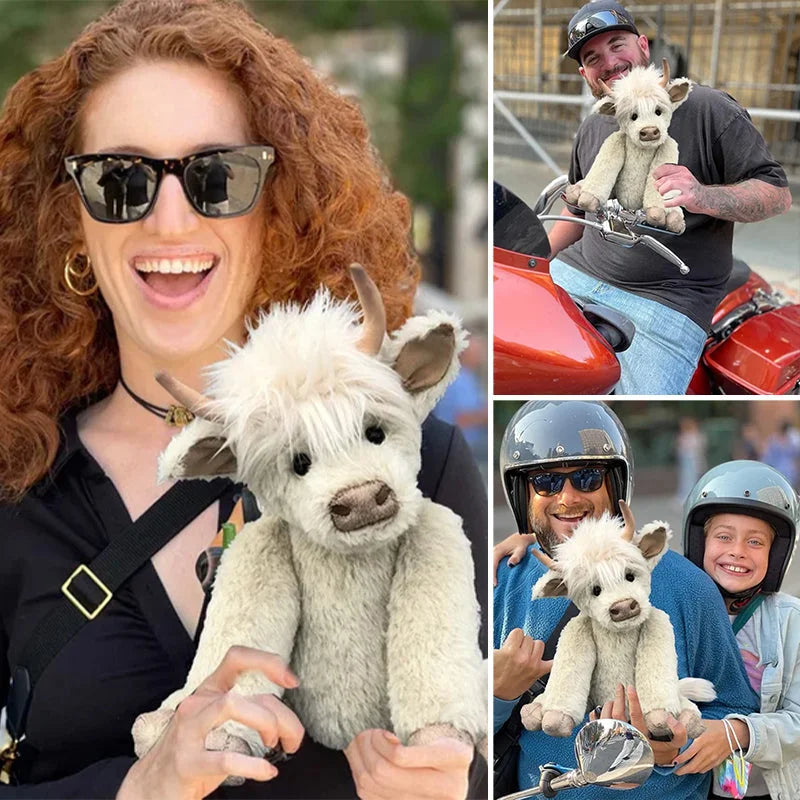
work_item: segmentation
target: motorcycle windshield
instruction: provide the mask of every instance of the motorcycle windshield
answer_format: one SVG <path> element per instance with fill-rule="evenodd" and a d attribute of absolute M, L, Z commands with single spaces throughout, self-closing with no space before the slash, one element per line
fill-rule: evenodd
<path fill-rule="evenodd" d="M 543 258 L 549 257 L 550 251 L 549 242 L 543 225 L 534 212 L 523 201 L 507 188 L 496 182 L 494 182 L 494 245 L 507 250 Z"/>

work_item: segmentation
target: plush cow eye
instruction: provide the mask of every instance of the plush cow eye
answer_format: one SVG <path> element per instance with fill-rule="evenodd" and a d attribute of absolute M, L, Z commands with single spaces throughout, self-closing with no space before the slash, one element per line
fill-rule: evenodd
<path fill-rule="evenodd" d="M 381 444 L 385 439 L 385 433 L 381 426 L 374 425 L 366 428 L 365 435 L 366 439 L 371 443 L 377 445 Z"/>
<path fill-rule="evenodd" d="M 598 585 L 594 585 L 592 591 L 594 596 L 599 596 L 601 593 L 601 587 Z"/>
<path fill-rule="evenodd" d="M 626 571 L 625 575 L 625 579 L 630 582 L 632 582 L 635 580 L 635 576 L 633 572 L 629 571 Z"/>
<path fill-rule="evenodd" d="M 631 115 L 631 119 L 632 121 L 636 121 L 638 117 L 638 114 L 636 113 L 632 113 Z"/>
<path fill-rule="evenodd" d="M 655 113 L 658 117 L 659 116 L 662 114 L 662 109 L 660 108 L 656 108 Z"/>
<path fill-rule="evenodd" d="M 294 456 L 292 463 L 293 472 L 299 476 L 305 475 L 309 470 L 312 462 L 310 457 L 305 453 L 299 453 Z"/>

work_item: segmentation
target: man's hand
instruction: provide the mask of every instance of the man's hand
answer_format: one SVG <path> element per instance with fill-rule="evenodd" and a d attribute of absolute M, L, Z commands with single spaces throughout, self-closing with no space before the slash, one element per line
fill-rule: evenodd
<path fill-rule="evenodd" d="M 669 715 L 667 722 L 673 735 L 672 742 L 662 742 L 651 739 L 644 718 L 636 689 L 632 686 L 624 687 L 620 683 L 617 688 L 614 700 L 607 702 L 597 714 L 597 709 L 590 714 L 590 719 L 608 718 L 628 721 L 646 736 L 653 751 L 655 765 L 663 766 L 671 766 L 675 760 L 680 750 L 689 739 L 684 725 Z M 630 720 L 628 720 L 625 703 L 626 695 L 630 712 Z"/>
<path fill-rule="evenodd" d="M 515 628 L 510 633 L 499 650 L 493 650 L 493 695 L 503 700 L 512 700 L 518 697 L 538 679 L 552 669 L 553 660 L 543 660 L 544 644 L 541 640 L 534 640 L 528 636 L 519 628 Z"/>
<path fill-rule="evenodd" d="M 653 171 L 656 189 L 663 196 L 674 189 L 681 193 L 663 202 L 666 208 L 683 206 L 687 211 L 736 222 L 755 222 L 786 212 L 791 205 L 791 194 L 788 188 L 775 186 L 755 178 L 726 186 L 708 186 L 700 183 L 686 167 L 672 164 L 663 164 Z"/>
<path fill-rule="evenodd" d="M 677 775 L 700 773 L 706 772 L 715 767 L 732 754 L 725 731 L 723 722 L 719 720 L 703 720 L 707 730 L 700 736 L 682 753 L 675 758 L 675 763 L 681 766 L 674 771 Z M 745 753 L 749 746 L 749 730 L 746 723 L 740 720 L 734 719 L 728 720 L 733 726 L 742 748 Z"/>
<path fill-rule="evenodd" d="M 504 557 L 509 556 L 509 566 L 517 565 L 527 553 L 528 548 L 536 542 L 536 537 L 532 534 L 522 534 L 516 533 L 510 535 L 493 547 L 493 584 L 497 586 L 497 570 L 500 562 Z"/>
<path fill-rule="evenodd" d="M 469 769 L 474 749 L 454 739 L 442 738 L 425 745 L 403 746 L 394 734 L 381 729 L 371 729 L 358 734 L 344 750 L 352 772 L 358 796 L 362 800 L 464 800 L 467 794 Z"/>

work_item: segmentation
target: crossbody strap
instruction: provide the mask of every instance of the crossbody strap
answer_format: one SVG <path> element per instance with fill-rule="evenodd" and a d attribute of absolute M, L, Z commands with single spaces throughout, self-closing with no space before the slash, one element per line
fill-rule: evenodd
<path fill-rule="evenodd" d="M 33 689 L 49 663 L 77 633 L 103 610 L 119 587 L 180 531 L 222 495 L 231 484 L 227 478 L 217 478 L 211 481 L 195 480 L 178 482 L 136 520 L 113 537 L 108 545 L 88 564 L 79 564 L 60 588 L 65 599 L 40 621 L 23 647 L 13 676 L 7 703 L 7 728 L 13 739 L 21 739 Z"/>
<path fill-rule="evenodd" d="M 521 721 L 521 710 L 523 706 L 529 703 L 544 691 L 550 674 L 546 673 L 534 682 L 522 695 L 506 721 L 494 736 L 494 762 L 497 763 L 507 750 L 517 743 L 524 727 Z M 542 658 L 546 660 L 553 659 L 561 632 L 571 619 L 578 614 L 579 610 L 571 601 L 546 641 Z"/>

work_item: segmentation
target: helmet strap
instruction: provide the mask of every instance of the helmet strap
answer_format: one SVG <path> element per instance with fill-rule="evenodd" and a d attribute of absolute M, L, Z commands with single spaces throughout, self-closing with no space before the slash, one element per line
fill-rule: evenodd
<path fill-rule="evenodd" d="M 738 613 L 749 604 L 754 597 L 761 592 L 763 582 L 740 592 L 732 593 L 727 590 L 715 581 L 716 585 L 726 602 L 726 605 L 732 613 Z"/>

